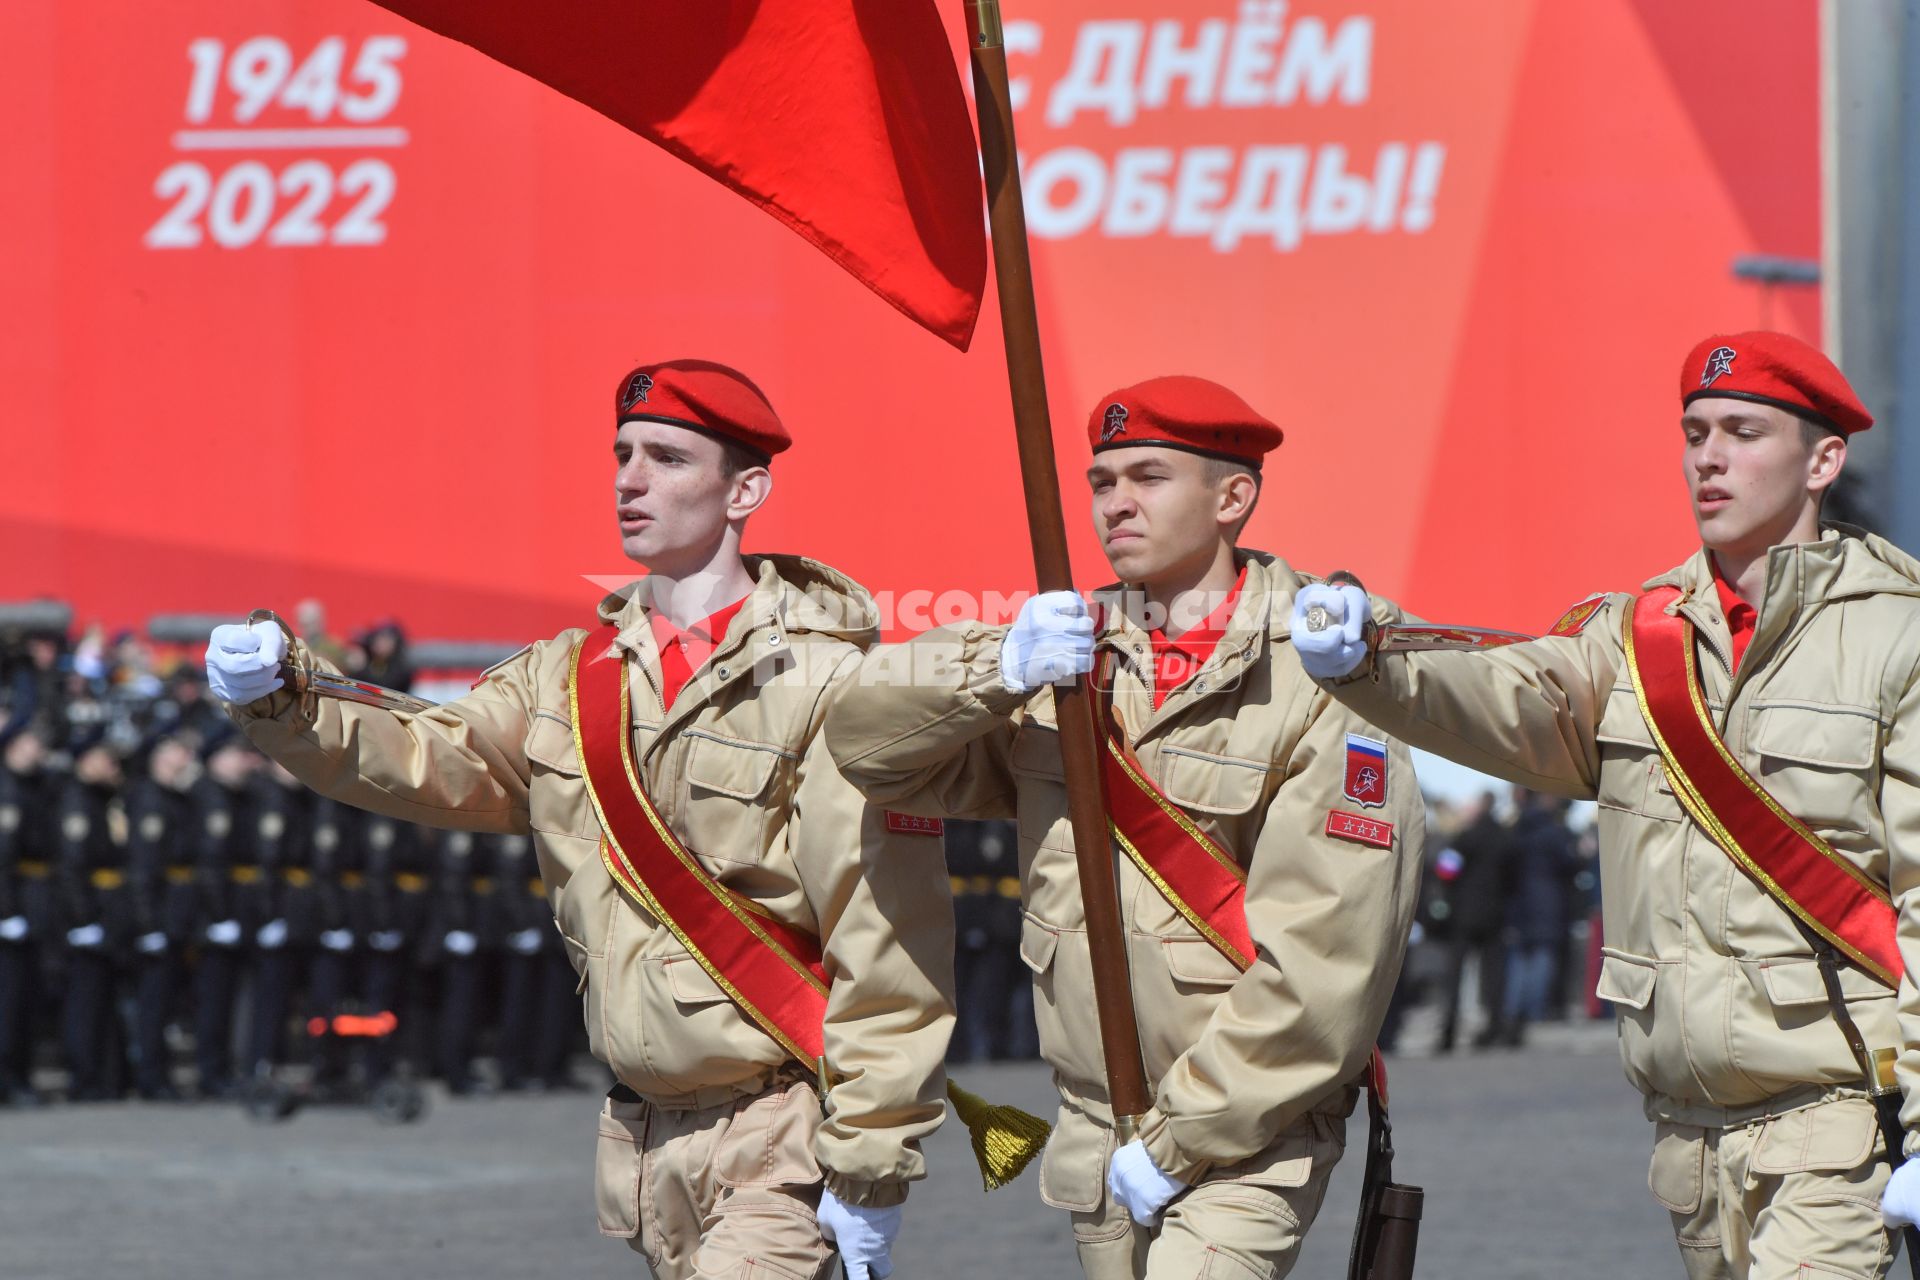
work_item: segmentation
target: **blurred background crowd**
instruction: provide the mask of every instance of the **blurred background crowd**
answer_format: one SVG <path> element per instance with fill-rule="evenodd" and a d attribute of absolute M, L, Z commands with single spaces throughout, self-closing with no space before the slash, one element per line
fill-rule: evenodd
<path fill-rule="evenodd" d="M 88 629 L 77 636 L 32 622 L 0 632 L 0 1101 L 13 1102 L 239 1097 L 261 1082 L 295 1076 L 310 1090 L 371 1097 L 388 1078 L 439 1077 L 453 1094 L 568 1087 L 570 1056 L 584 1046 L 573 974 L 551 919 L 529 838 L 434 831 L 324 801 L 259 755 L 207 695 L 198 649 Z M 321 607 L 309 601 L 297 622 L 320 650 L 354 675 L 403 690 L 415 683 L 403 629 L 387 622 L 345 641 L 330 636 Z"/>
<path fill-rule="evenodd" d="M 62 620 L 0 628 L 0 1100 L 24 1106 L 47 1100 L 231 1098 L 268 1079 L 359 1097 L 393 1076 L 440 1079 L 454 1095 L 569 1087 L 569 1064 L 584 1047 L 573 971 L 555 932 L 529 838 L 434 831 L 321 800 L 255 751 L 206 693 L 198 645 L 157 643 L 140 635 L 69 630 Z M 1571 827 L 1566 802 L 1534 793 L 1483 794 L 1460 805 L 1434 799 L 1418 923 L 1382 1046 L 1412 1052 L 1518 1046 L 1536 1024 L 1601 1016 L 1588 995 L 1599 946 L 1593 831 Z M 946 848 L 956 913 L 959 1016 L 948 1057 L 955 1062 L 1038 1058 L 1030 974 L 1022 960 L 1017 831 L 1011 822 L 947 823 Z M 345 639 L 331 635 L 321 606 L 307 601 L 294 625 L 346 672 L 403 691 L 417 684 L 405 630 L 388 621 Z M 427 690 L 443 696 L 465 687 L 464 679 Z"/>

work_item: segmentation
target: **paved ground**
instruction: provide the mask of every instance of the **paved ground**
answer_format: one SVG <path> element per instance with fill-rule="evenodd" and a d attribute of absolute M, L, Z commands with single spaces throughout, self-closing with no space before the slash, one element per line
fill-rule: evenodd
<path fill-rule="evenodd" d="M 234 1108 L 108 1105 L 0 1114 L 0 1275 L 8 1278 L 314 1280 L 343 1275 L 391 1275 L 413 1280 L 632 1277 L 644 1272 L 636 1254 L 595 1234 L 590 1186 L 595 1097 L 574 1094 L 476 1101 L 437 1100 L 432 1115 L 416 1127 L 382 1128 L 364 1111 L 306 1112 L 282 1127 L 253 1125 Z M 1607 1028 L 1547 1036 L 1526 1052 L 1399 1061 L 1394 1074 L 1401 1177 L 1428 1188 L 1419 1273 L 1423 1280 L 1532 1280 L 1550 1274 L 1626 1279 L 1678 1275 L 1665 1219 L 1643 1184 L 1650 1136 L 1617 1066 Z M 915 1190 L 897 1259 L 899 1280 L 974 1275 L 1010 1280 L 1076 1275 L 1065 1216 L 1038 1203 L 1033 1174 L 986 1199 L 957 1123 L 936 1136 L 932 1184 Z M 1341 1280 L 1360 1163 L 1345 1162 L 1296 1277 Z M 958 1074 L 975 1091 L 1041 1111 L 1051 1093 L 1044 1071 L 1033 1067 L 969 1068 Z"/>

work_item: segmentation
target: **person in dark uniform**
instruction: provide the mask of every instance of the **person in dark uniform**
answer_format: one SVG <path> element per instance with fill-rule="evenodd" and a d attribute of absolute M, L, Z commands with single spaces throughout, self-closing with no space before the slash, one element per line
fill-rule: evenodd
<path fill-rule="evenodd" d="M 256 853 L 262 876 L 259 913 L 266 917 L 254 934 L 253 996 L 248 1031 L 248 1068 L 255 1075 L 266 1074 L 284 1057 L 281 1045 L 294 994 L 305 979 L 314 946 L 318 944 L 320 913 L 312 866 L 311 813 L 314 795 L 276 763 L 269 761 L 255 773 L 250 786 L 256 836 Z"/>
<path fill-rule="evenodd" d="M 423 1038 L 415 1019 L 418 1009 L 414 947 L 426 934 L 431 901 L 433 855 L 419 827 L 368 811 L 362 816 L 369 921 L 362 994 L 369 1013 L 391 1012 L 399 1020 L 396 1034 L 372 1048 L 367 1057 L 369 1086 L 379 1084 L 402 1056 L 417 1062 Z"/>
<path fill-rule="evenodd" d="M 96 1101 L 119 1097 L 125 1088 L 124 1037 L 119 1030 L 116 1005 L 125 957 L 133 935 L 132 899 L 126 883 L 126 816 L 117 793 L 122 782 L 121 764 L 101 727 L 73 737 L 73 775 L 61 795 L 57 816 L 59 837 L 58 876 L 67 950 L 64 1041 L 72 1101 Z"/>
<path fill-rule="evenodd" d="M 1019 956 L 1022 917 L 1017 851 L 1017 826 L 1009 821 L 954 821 L 946 823 L 945 842 L 955 911 L 957 1020 L 946 1060 L 955 1063 L 1008 1058 L 1017 1039 L 1014 1024 L 1016 990 L 1032 985 Z"/>
<path fill-rule="evenodd" d="M 231 1092 L 233 1077 L 232 1015 L 242 975 L 248 934 L 264 923 L 264 875 L 257 859 L 257 830 L 248 786 L 260 759 L 243 737 L 230 733 L 211 739 L 204 749 L 206 772 L 193 789 L 196 830 L 196 872 L 200 898 L 200 952 L 196 977 L 195 1048 L 199 1092 L 206 1097 L 225 1097 Z"/>
<path fill-rule="evenodd" d="M 355 966 L 359 942 L 364 938 L 366 883 L 360 840 L 358 810 L 315 795 L 309 814 L 311 863 L 316 914 L 316 945 L 312 953 L 307 996 L 309 1035 L 340 1011 L 355 989 Z M 313 1060 L 316 1082 L 334 1086 L 344 1077 L 347 1059 L 335 1041 L 319 1038 Z"/>
<path fill-rule="evenodd" d="M 453 1096 L 465 1096 L 475 1091 L 472 1063 L 476 1045 L 484 967 L 498 948 L 499 939 L 493 935 L 484 916 L 497 889 L 480 838 L 465 831 L 421 832 L 424 841 L 436 849 L 436 869 L 428 929 L 417 951 L 424 965 L 438 969 L 438 1001 L 433 1064 Z"/>
<path fill-rule="evenodd" d="M 547 970 L 544 956 L 561 945 L 534 858 L 531 839 L 526 835 L 480 836 L 489 852 L 496 892 L 488 899 L 489 913 L 502 940 L 500 965 L 502 994 L 496 1038 L 496 1059 L 503 1088 L 518 1091 L 538 1088 L 541 1082 L 537 1063 L 540 1032 L 540 998 Z"/>
<path fill-rule="evenodd" d="M 24 724 L 9 735 L 0 754 L 0 1104 L 32 1104 L 39 1100 L 31 1084 L 31 1068 L 47 954 L 56 934 L 57 915 L 52 876 L 57 837 L 53 817 L 55 780 L 45 770 L 47 744 L 44 729 Z"/>
<path fill-rule="evenodd" d="M 146 774 L 131 783 L 126 795 L 129 835 L 128 866 L 134 922 L 133 953 L 136 999 L 134 1042 L 135 1087 L 142 1098 L 158 1101 L 175 1099 L 165 1032 L 186 981 L 188 952 L 195 940 L 198 903 L 194 880 L 193 855 L 194 812 L 189 793 L 200 772 L 194 752 L 183 737 L 169 733 L 152 743 L 146 754 Z"/>

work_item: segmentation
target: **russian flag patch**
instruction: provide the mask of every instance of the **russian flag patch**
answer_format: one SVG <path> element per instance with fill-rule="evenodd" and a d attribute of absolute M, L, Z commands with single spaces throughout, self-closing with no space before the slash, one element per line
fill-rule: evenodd
<path fill-rule="evenodd" d="M 1350 732 L 1347 736 L 1347 749 L 1343 795 L 1348 799 L 1363 806 L 1378 807 L 1387 804 L 1387 747 L 1385 742 Z"/>

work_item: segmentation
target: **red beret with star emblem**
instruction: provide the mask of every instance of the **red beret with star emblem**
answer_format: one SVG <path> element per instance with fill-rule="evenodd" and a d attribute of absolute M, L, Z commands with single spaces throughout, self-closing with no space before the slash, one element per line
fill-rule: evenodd
<path fill-rule="evenodd" d="M 637 421 L 656 421 L 693 430 L 741 445 L 764 462 L 790 447 L 792 439 L 762 390 L 742 373 L 721 364 L 699 360 L 676 360 L 639 366 L 621 379 L 616 391 L 616 425 Z"/>
<path fill-rule="evenodd" d="M 1257 471 L 1264 456 L 1283 442 L 1282 430 L 1225 387 L 1201 377 L 1178 375 L 1150 379 L 1115 392 L 1096 403 L 1087 427 L 1093 453 L 1130 446 L 1166 447 L 1247 464 Z"/>
<path fill-rule="evenodd" d="M 1800 339 L 1778 332 L 1756 331 L 1707 337 L 1694 347 L 1681 371 L 1682 406 L 1707 397 L 1731 398 L 1776 406 L 1845 436 L 1871 428 L 1874 421 L 1838 368 L 1826 356 Z"/>

